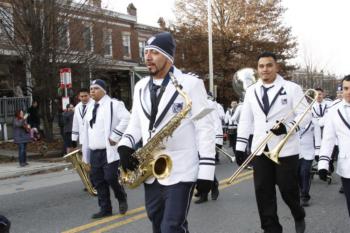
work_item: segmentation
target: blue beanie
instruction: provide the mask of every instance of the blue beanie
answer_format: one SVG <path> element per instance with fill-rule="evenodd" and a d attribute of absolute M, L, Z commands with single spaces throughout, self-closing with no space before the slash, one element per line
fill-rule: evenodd
<path fill-rule="evenodd" d="M 105 81 L 104 81 L 100 79 L 95 79 L 97 80 L 93 80 L 90 86 L 91 87 L 95 87 L 93 86 L 101 88 L 106 94 L 106 85 Z"/>
<path fill-rule="evenodd" d="M 148 40 L 145 47 L 145 51 L 148 50 L 152 49 L 156 50 L 161 53 L 166 57 L 173 63 L 174 62 L 175 46 L 175 41 L 172 36 L 171 33 L 167 32 L 162 32 L 153 36 L 149 39 Z"/>

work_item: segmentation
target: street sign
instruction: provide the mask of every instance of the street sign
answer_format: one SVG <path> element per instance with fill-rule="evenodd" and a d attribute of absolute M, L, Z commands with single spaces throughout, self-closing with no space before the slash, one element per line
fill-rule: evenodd
<path fill-rule="evenodd" d="M 72 87 L 71 72 L 71 68 L 61 68 L 60 71 L 60 87 L 63 88 L 70 88 Z"/>

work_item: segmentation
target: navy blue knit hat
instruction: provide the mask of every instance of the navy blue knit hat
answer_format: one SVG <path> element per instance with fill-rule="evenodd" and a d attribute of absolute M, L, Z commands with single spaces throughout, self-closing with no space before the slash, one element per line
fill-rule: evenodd
<path fill-rule="evenodd" d="M 169 59 L 172 63 L 174 62 L 175 46 L 175 41 L 172 36 L 171 33 L 167 32 L 161 32 L 151 37 L 147 42 L 145 48 L 145 50 L 153 49 L 156 50 L 161 53 Z"/>
<path fill-rule="evenodd" d="M 90 88 L 96 86 L 94 87 L 98 87 L 101 88 L 106 94 L 106 85 L 105 81 L 104 81 L 100 79 L 95 79 L 97 80 L 93 80 L 90 86 Z"/>

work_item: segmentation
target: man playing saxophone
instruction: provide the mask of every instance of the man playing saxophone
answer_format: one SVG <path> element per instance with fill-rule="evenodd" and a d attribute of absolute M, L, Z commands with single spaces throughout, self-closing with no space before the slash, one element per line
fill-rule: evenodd
<path fill-rule="evenodd" d="M 156 179 L 152 176 L 145 181 L 145 204 L 148 216 L 152 224 L 154 233 L 165 233 L 188 232 L 187 215 L 195 183 L 197 179 L 198 188 L 205 193 L 210 190 L 214 176 L 215 166 L 215 141 L 214 128 L 210 116 L 198 117 L 204 108 L 208 108 L 207 95 L 202 80 L 188 74 L 184 74 L 173 65 L 175 48 L 175 42 L 171 34 L 166 31 L 155 35 L 148 40 L 145 49 L 145 59 L 150 75 L 137 83 L 134 92 L 132 111 L 129 124 L 119 144 L 118 151 L 121 158 L 121 163 L 123 171 L 131 171 L 136 170 L 139 162 L 135 157 L 131 156 L 137 143 L 142 140 L 144 145 L 151 142 L 153 137 L 179 113 L 188 107 L 182 96 L 180 96 L 174 85 L 170 80 L 172 73 L 192 102 L 192 107 L 188 114 L 182 119 L 180 124 L 167 139 L 163 141 L 166 153 L 170 156 L 173 165 L 169 175 L 162 179 Z"/>

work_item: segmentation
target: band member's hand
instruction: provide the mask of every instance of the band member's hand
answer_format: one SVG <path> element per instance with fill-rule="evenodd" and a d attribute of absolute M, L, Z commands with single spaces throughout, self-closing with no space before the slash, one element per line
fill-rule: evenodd
<path fill-rule="evenodd" d="M 284 134 L 287 134 L 286 126 L 282 123 L 278 121 L 276 122 L 278 125 L 279 126 L 272 128 L 274 129 L 270 129 L 272 133 L 276 135 L 277 136 Z"/>
<path fill-rule="evenodd" d="M 236 151 L 235 154 L 236 160 L 238 165 L 240 166 L 245 160 L 247 156 L 246 152 L 242 151 Z"/>
<path fill-rule="evenodd" d="M 328 181 L 327 180 L 328 171 L 325 169 L 320 169 L 318 172 L 319 178 L 324 181 Z"/>
<path fill-rule="evenodd" d="M 118 142 L 116 142 L 109 138 L 110 139 L 108 139 L 111 146 L 113 146 L 117 145 Z"/>
<path fill-rule="evenodd" d="M 136 169 L 138 164 L 138 160 L 135 158 L 131 156 L 134 152 L 135 150 L 126 146 L 122 146 L 118 147 L 118 152 L 120 156 L 120 162 L 122 167 L 124 171 L 129 170 L 133 171 L 134 170 Z"/>
<path fill-rule="evenodd" d="M 319 160 L 319 155 L 315 155 L 315 161 L 318 162 Z"/>
<path fill-rule="evenodd" d="M 214 181 L 208 180 L 198 179 L 197 182 L 197 189 L 199 193 L 201 193 L 206 194 L 210 192 L 213 182 Z"/>
<path fill-rule="evenodd" d="M 73 148 L 77 148 L 77 142 L 76 141 L 72 141 L 72 145 L 71 143 L 72 147 Z"/>

